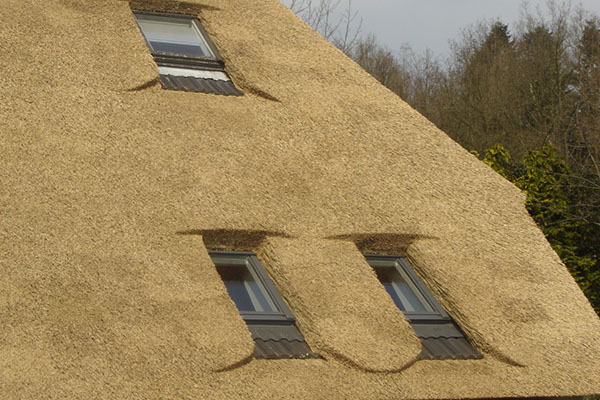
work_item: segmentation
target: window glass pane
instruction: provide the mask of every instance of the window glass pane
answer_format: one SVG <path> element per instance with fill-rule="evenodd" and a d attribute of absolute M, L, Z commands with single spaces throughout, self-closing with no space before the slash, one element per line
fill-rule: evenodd
<path fill-rule="evenodd" d="M 224 282 L 228 293 L 235 303 L 239 311 L 262 312 L 278 312 L 277 308 L 251 267 L 249 267 L 245 258 L 237 259 L 222 259 L 215 257 L 213 260 L 217 266 L 217 270 Z"/>
<path fill-rule="evenodd" d="M 434 312 L 432 307 L 423 296 L 403 270 L 390 266 L 384 267 L 378 266 L 374 268 L 378 278 L 399 309 L 405 312 Z"/>
<path fill-rule="evenodd" d="M 255 311 L 255 308 L 251 300 L 248 292 L 244 284 L 245 278 L 248 274 L 245 267 L 230 265 L 217 266 L 217 270 L 224 282 L 229 295 L 233 300 L 240 311 Z"/>
<path fill-rule="evenodd" d="M 214 57 L 200 32 L 195 25 L 192 19 L 176 18 L 172 18 L 160 16 L 137 14 L 136 18 L 143 33 L 152 48 L 153 51 L 200 57 Z"/>

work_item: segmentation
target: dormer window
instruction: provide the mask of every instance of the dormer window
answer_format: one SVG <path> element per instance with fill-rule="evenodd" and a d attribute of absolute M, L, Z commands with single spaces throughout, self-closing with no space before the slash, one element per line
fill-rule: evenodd
<path fill-rule="evenodd" d="M 482 358 L 481 354 L 471 345 L 460 328 L 450 317 L 436 300 L 425 284 L 414 271 L 406 256 L 400 255 L 365 255 L 366 260 L 374 270 L 379 280 L 396 305 L 410 322 L 416 334 L 420 338 L 422 345 L 421 359 L 475 359 Z"/>
<path fill-rule="evenodd" d="M 294 317 L 255 254 L 250 252 L 232 252 L 210 251 L 209 254 L 222 280 L 229 295 L 237 307 L 240 314 L 245 321 L 255 342 L 254 357 L 259 358 L 275 359 L 298 358 L 320 358 L 318 354 L 313 353 L 296 326 Z"/>
<path fill-rule="evenodd" d="M 224 283 L 229 295 L 236 305 L 244 320 L 250 323 L 268 323 L 272 321 L 293 324 L 294 320 L 293 316 L 257 258 L 253 253 L 237 252 L 210 252 L 211 257 Z"/>
<path fill-rule="evenodd" d="M 152 13 L 143 11 L 134 11 L 134 16 L 158 67 L 161 84 L 166 89 L 190 91 L 229 95 L 243 95 L 234 85 L 224 69 L 225 65 L 216 48 L 197 18 L 189 15 Z"/>
<path fill-rule="evenodd" d="M 184 16 L 167 16 L 152 14 L 136 13 L 136 19 L 144 35 L 153 54 L 158 54 L 185 57 L 203 58 L 209 60 L 217 60 L 215 52 L 211 50 L 209 45 L 199 24 L 193 18 Z"/>
<path fill-rule="evenodd" d="M 378 278 L 396 305 L 405 315 L 410 321 L 450 321 L 449 317 L 414 271 L 405 256 L 367 256 L 367 261 L 375 271 Z"/>

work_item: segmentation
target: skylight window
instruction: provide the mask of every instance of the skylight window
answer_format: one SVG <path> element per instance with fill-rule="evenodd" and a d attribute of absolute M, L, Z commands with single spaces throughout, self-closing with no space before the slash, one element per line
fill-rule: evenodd
<path fill-rule="evenodd" d="M 228 95 L 242 95 L 243 93 L 236 88 L 225 71 L 225 64 L 200 22 L 195 16 L 176 14 L 165 14 L 140 11 L 134 11 L 134 16 L 158 67 L 161 84 L 166 89 L 190 91 Z"/>
<path fill-rule="evenodd" d="M 211 256 L 230 296 L 246 321 L 254 321 L 265 322 L 277 320 L 282 321 L 294 322 L 293 316 L 283 301 L 260 263 L 254 254 L 238 252 L 234 253 L 218 252 L 211 252 Z"/>
<path fill-rule="evenodd" d="M 155 53 L 159 53 L 175 55 L 206 58 L 216 60 L 215 54 L 210 49 L 208 44 L 195 20 L 187 17 L 173 17 L 158 15 L 137 13 L 136 18 L 141 30 L 144 34 L 151 50 Z"/>
<path fill-rule="evenodd" d="M 407 258 L 402 255 L 393 256 L 381 255 L 365 255 L 366 260 L 374 270 L 379 280 L 398 308 L 403 312 L 421 341 L 422 345 L 421 359 L 477 359 L 482 358 L 481 354 L 471 345 L 460 328 L 448 315 L 442 307 L 435 299 L 425 284 L 414 271 Z"/>
<path fill-rule="evenodd" d="M 436 319 L 449 320 L 449 318 L 443 309 L 437 302 L 424 284 L 414 272 L 404 256 L 367 256 L 367 261 L 374 269 L 378 278 L 398 308 L 410 319 L 418 319 L 422 320 L 431 319 Z"/>
<path fill-rule="evenodd" d="M 247 325 L 255 342 L 254 354 L 256 358 L 319 358 L 318 354 L 313 353 L 295 324 L 295 319 L 255 254 L 248 252 L 230 252 L 213 251 L 208 252 L 225 285 L 227 291 Z"/>

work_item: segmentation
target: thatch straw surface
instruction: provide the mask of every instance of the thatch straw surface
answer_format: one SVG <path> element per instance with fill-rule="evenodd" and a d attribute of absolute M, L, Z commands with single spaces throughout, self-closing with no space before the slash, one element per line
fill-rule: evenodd
<path fill-rule="evenodd" d="M 229 75 L 246 96 L 232 97 L 168 91 L 152 84 L 158 73 L 132 16 L 129 2 L 118 0 L 3 0 L 0 9 L 0 135 L 0 399 L 179 398 L 437 398 L 583 395 L 600 392 L 600 320 L 526 212 L 522 193 L 453 141 L 308 28 L 276 0 L 134 1 L 134 8 L 197 14 L 225 59 Z M 325 360 L 252 360 L 252 339 L 209 258 L 206 247 L 256 251 L 290 305 L 309 343 Z M 418 340 L 362 258 L 361 252 L 407 253 L 438 299 L 485 355 L 479 361 L 418 361 Z"/>

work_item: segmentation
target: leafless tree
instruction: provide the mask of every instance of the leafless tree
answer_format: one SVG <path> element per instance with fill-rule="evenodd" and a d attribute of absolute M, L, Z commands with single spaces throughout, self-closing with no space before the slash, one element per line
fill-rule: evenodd
<path fill-rule="evenodd" d="M 360 35 L 362 24 L 362 20 L 357 11 L 352 8 L 352 0 L 347 0 L 342 3 L 342 0 L 288 0 L 284 2 L 290 9 L 304 20 L 311 27 L 336 46 L 346 53 L 348 53 L 357 41 Z"/>

